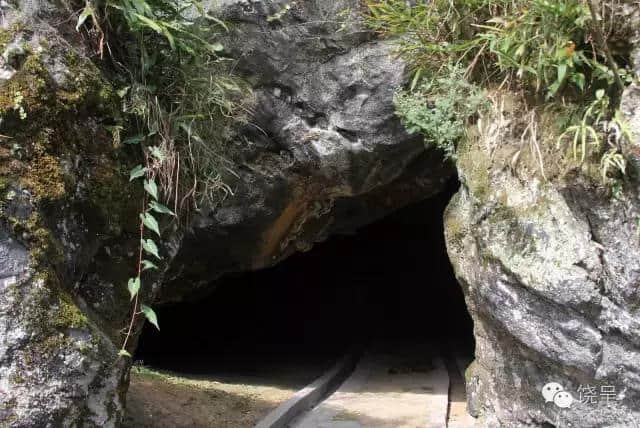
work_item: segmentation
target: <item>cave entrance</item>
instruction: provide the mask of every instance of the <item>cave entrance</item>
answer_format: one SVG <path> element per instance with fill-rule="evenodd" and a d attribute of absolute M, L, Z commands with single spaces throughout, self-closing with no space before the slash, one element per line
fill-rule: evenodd
<path fill-rule="evenodd" d="M 281 383 L 298 388 L 311 381 L 334 363 L 347 348 L 354 343 L 387 342 L 395 344 L 428 343 L 447 353 L 453 349 L 473 355 L 472 323 L 447 255 L 443 233 L 443 212 L 458 184 L 451 183 L 447 190 L 432 198 L 405 208 L 350 235 L 336 236 L 307 252 L 294 255 L 273 268 L 227 277 L 219 280 L 214 292 L 208 297 L 160 308 L 161 333 L 148 325 L 144 328 L 135 358 L 150 367 L 190 374 L 205 374 L 221 380 L 232 380 Z"/>

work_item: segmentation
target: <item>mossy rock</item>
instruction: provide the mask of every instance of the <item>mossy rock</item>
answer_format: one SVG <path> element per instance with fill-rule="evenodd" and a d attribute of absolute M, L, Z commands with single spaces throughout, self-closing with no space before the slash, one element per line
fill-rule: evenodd
<path fill-rule="evenodd" d="M 40 24 L 24 23 L 0 32 L 0 48 L 19 41 L 25 53 L 15 64 L 15 73 L 0 85 L 0 227 L 26 255 L 14 282 L 6 287 L 0 298 L 9 311 L 0 317 L 9 317 L 19 333 L 28 337 L 10 344 L 12 359 L 1 367 L 8 375 L 0 380 L 9 382 L 10 394 L 6 397 L 7 409 L 0 409 L 0 425 L 12 418 L 34 426 L 40 424 L 79 426 L 115 426 L 122 411 L 118 395 L 119 381 L 126 365 L 117 356 L 118 329 L 124 325 L 129 302 L 122 277 L 129 273 L 117 260 L 129 263 L 126 254 L 137 240 L 135 233 L 141 192 L 128 183 L 127 171 L 139 162 L 137 152 L 117 146 L 107 127 L 118 122 L 120 115 L 120 101 L 101 69 L 83 55 L 75 40 L 63 41 L 48 33 L 44 36 Z M 121 253 L 109 257 L 100 251 L 107 242 L 119 244 Z M 108 258 L 113 267 L 104 271 L 94 268 Z M 88 274 L 95 272 L 100 280 L 93 283 Z M 54 394 L 57 400 L 51 400 L 47 394 Z"/>

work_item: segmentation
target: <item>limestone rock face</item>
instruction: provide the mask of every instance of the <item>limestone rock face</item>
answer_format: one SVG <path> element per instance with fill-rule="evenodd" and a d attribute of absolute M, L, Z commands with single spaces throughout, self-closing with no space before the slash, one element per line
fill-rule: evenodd
<path fill-rule="evenodd" d="M 451 202 L 444 217 L 448 251 L 475 325 L 476 359 L 466 374 L 469 408 L 482 427 L 548 426 L 617 427 L 635 427 L 640 417 L 640 246 L 638 217 L 640 208 L 637 171 L 629 170 L 621 194 L 614 196 L 580 173 L 548 180 L 534 178 L 512 160 L 520 144 L 514 141 L 514 121 L 495 117 L 492 138 L 484 138 L 463 148 L 457 165 L 462 187 Z M 566 409 L 552 402 L 545 402 L 541 390 L 549 382 L 558 382 L 576 400 Z M 637 89 L 634 85 L 626 91 L 623 104 L 629 123 L 637 123 L 638 102 Z M 631 141 L 627 150 L 638 150 Z"/>
<path fill-rule="evenodd" d="M 202 207 L 173 265 L 171 273 L 176 280 L 164 287 L 163 299 L 178 299 L 192 288 L 204 287 L 219 273 L 267 267 L 296 251 L 305 250 L 337 231 L 350 230 L 374 220 L 410 202 L 423 199 L 439 191 L 451 173 L 438 152 L 425 150 L 421 141 L 406 134 L 394 113 L 393 94 L 405 81 L 405 63 L 393 55 L 391 44 L 372 39 L 359 22 L 360 2 L 355 0 L 319 1 L 299 2 L 277 1 L 225 1 L 216 12 L 234 28 L 223 42 L 230 57 L 238 59 L 234 69 L 254 86 L 255 102 L 249 125 L 239 133 L 237 145 L 241 155 L 233 177 L 228 182 L 235 193 L 219 206 Z"/>
<path fill-rule="evenodd" d="M 555 424 L 559 419 L 583 427 L 614 426 L 632 426 L 639 417 L 640 315 L 637 310 L 639 277 L 637 225 L 638 202 L 629 200 L 612 203 L 594 193 L 594 189 L 578 185 L 556 188 L 539 183 L 523 186 L 516 178 L 502 172 L 490 177 L 492 201 L 479 202 L 475 193 L 465 186 L 451 203 L 446 219 L 448 249 L 459 281 L 465 292 L 467 304 L 475 323 L 476 361 L 467 374 L 467 384 L 471 408 L 475 416 L 481 416 L 481 426 L 542 426 L 544 422 Z M 540 391 L 547 382 L 558 382 L 578 400 L 581 386 L 597 387 L 598 404 L 576 402 L 568 409 L 560 409 L 553 403 L 545 403 Z M 615 389 L 616 395 L 606 404 L 600 394 L 602 387 Z"/>

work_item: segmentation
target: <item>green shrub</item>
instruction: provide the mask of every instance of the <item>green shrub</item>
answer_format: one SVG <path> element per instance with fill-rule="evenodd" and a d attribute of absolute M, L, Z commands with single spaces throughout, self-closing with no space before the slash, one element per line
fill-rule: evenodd
<path fill-rule="evenodd" d="M 444 151 L 445 157 L 455 159 L 456 144 L 464 135 L 468 124 L 487 104 L 483 91 L 464 79 L 464 71 L 459 67 L 449 67 L 445 76 L 425 81 L 411 91 L 403 91 L 397 94 L 395 101 L 397 113 L 409 133 L 422 133 L 427 145 L 432 145 Z"/>
<path fill-rule="evenodd" d="M 456 63 L 458 58 L 464 58 L 476 49 L 477 41 L 473 39 L 475 31 L 471 25 L 483 22 L 479 17 L 461 9 L 462 3 L 476 3 L 471 1 L 456 1 L 452 2 L 440 0 L 427 1 L 419 0 L 413 5 L 401 0 L 367 0 L 369 15 L 365 18 L 369 28 L 385 37 L 392 37 L 397 41 L 399 53 L 411 64 L 415 73 L 414 86 L 422 75 L 434 75 L 451 63 Z"/>
<path fill-rule="evenodd" d="M 592 60 L 586 57 L 583 50 L 576 46 L 576 41 L 581 42 L 584 38 L 590 16 L 587 6 L 580 0 L 551 1 L 547 0 L 531 0 L 527 7 L 505 8 L 503 15 L 489 19 L 486 26 L 481 27 L 484 31 L 477 35 L 478 39 L 484 41 L 488 51 L 495 55 L 500 71 L 512 73 L 524 83 L 537 89 L 546 88 L 549 95 L 554 95 L 563 84 L 570 83 L 583 91 L 586 80 L 584 69 L 590 67 Z"/>
<path fill-rule="evenodd" d="M 81 27 L 88 18 L 92 19 L 93 24 L 102 36 L 100 50 L 102 52 L 105 34 L 102 29 L 105 23 L 101 23 L 103 17 L 108 17 L 111 10 L 112 14 L 110 20 L 114 21 L 113 10 L 125 21 L 127 29 L 130 33 L 140 35 L 155 33 L 165 38 L 172 51 L 192 55 L 202 54 L 204 52 L 216 53 L 224 49 L 220 43 L 212 42 L 202 30 L 200 19 L 210 20 L 224 27 L 223 23 L 214 17 L 206 14 L 199 2 L 192 0 L 108 0 L 99 7 L 90 1 L 86 2 L 77 22 L 77 30 Z M 105 24 L 113 24 L 108 20 Z"/>

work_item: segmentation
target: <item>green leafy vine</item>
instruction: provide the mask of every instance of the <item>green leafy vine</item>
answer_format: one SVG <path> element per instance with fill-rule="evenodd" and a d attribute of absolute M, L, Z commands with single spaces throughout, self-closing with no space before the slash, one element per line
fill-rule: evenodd
<path fill-rule="evenodd" d="M 166 215 L 175 217 L 175 213 L 159 201 L 159 190 L 155 179 L 158 169 L 163 162 L 162 153 L 152 147 L 146 157 L 146 166 L 138 165 L 130 171 L 130 181 L 143 179 L 144 194 L 140 219 L 139 232 L 140 240 L 137 263 L 137 275 L 129 279 L 127 286 L 133 306 L 129 324 L 119 355 L 128 357 L 132 356 L 127 350 L 127 346 L 132 335 L 134 327 L 139 316 L 142 315 L 160 331 L 157 314 L 150 306 L 141 303 L 140 295 L 142 284 L 142 276 L 144 272 L 158 269 L 157 265 L 146 257 L 152 257 L 156 260 L 162 260 L 158 247 L 153 238 L 148 236 L 148 231 L 154 233 L 158 238 L 162 238 L 159 223 L 154 215 Z"/>
<path fill-rule="evenodd" d="M 144 190 L 139 220 L 139 244 L 135 275 L 126 282 L 131 304 L 131 314 L 123 331 L 124 338 L 119 351 L 119 356 L 131 358 L 130 344 L 142 317 L 159 329 L 158 316 L 145 299 L 151 300 L 152 295 L 145 292 L 144 284 L 152 279 L 150 272 L 159 269 L 156 263 L 160 264 L 161 215 L 177 219 L 177 213 L 189 208 L 189 199 L 196 208 L 200 200 L 211 200 L 216 192 L 224 192 L 227 187 L 221 178 L 220 169 L 229 170 L 229 163 L 221 153 L 228 137 L 230 124 L 238 118 L 247 89 L 243 82 L 233 76 L 224 65 L 226 60 L 219 55 L 224 47 L 218 42 L 219 32 L 229 30 L 223 22 L 208 14 L 199 2 L 192 0 L 108 0 L 104 2 L 87 0 L 78 17 L 76 29 L 94 41 L 101 59 L 105 53 L 121 86 L 117 92 L 122 101 L 122 116 L 116 125 L 109 127 L 114 138 L 126 147 L 138 146 L 142 148 L 144 163 L 130 170 L 130 182 L 142 182 Z M 171 201 L 172 211 L 163 203 Z"/>

